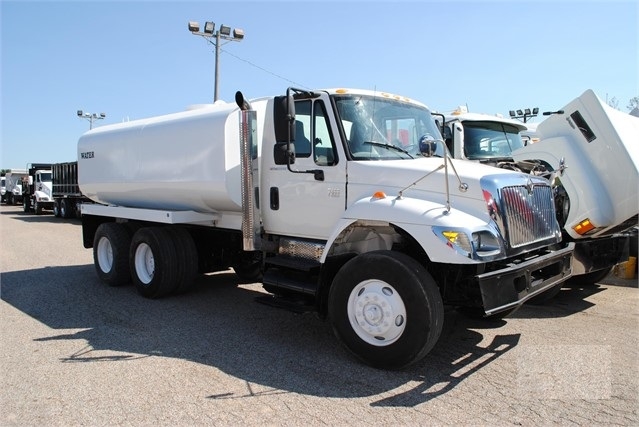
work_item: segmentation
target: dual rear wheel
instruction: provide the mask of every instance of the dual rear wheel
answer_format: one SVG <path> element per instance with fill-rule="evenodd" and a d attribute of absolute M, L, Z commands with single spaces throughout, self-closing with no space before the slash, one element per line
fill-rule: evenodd
<path fill-rule="evenodd" d="M 198 269 L 197 250 L 192 238 L 186 229 L 175 226 L 138 228 L 136 231 L 122 223 L 102 223 L 96 231 L 93 248 L 94 262 L 98 276 L 110 286 L 118 286 L 132 281 L 140 294 L 148 298 L 158 298 L 176 292 L 180 293 L 190 289 Z"/>

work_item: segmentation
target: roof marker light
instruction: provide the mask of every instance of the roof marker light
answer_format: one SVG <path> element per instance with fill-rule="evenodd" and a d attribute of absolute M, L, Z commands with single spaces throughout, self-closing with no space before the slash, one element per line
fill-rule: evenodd
<path fill-rule="evenodd" d="M 386 198 L 386 194 L 382 191 L 377 191 L 373 194 L 372 198 L 376 200 L 378 200 Z"/>

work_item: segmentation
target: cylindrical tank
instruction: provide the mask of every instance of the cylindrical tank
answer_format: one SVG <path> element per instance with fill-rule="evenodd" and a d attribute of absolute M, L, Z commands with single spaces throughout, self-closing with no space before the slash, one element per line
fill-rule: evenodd
<path fill-rule="evenodd" d="M 219 101 L 212 105 L 183 112 L 96 128 L 84 134 L 78 141 L 78 180 L 82 194 L 99 203 L 128 207 L 173 210 L 192 210 L 200 212 L 227 211 L 241 212 L 239 110 L 236 105 Z"/>

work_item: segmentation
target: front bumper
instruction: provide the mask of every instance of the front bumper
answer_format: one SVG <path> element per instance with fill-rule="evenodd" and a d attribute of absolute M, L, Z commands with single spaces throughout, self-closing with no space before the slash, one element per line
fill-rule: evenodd
<path fill-rule="evenodd" d="M 490 315 L 513 308 L 522 304 L 527 300 L 556 286 L 572 276 L 572 258 L 575 244 L 571 242 L 564 248 L 556 250 L 505 268 L 487 273 L 477 275 L 473 278 L 479 285 L 486 315 Z"/>
<path fill-rule="evenodd" d="M 579 275 L 612 267 L 623 260 L 629 239 L 629 234 L 621 234 L 612 236 L 580 241 L 575 241 L 575 247 L 572 266 L 573 271 L 573 275 Z"/>

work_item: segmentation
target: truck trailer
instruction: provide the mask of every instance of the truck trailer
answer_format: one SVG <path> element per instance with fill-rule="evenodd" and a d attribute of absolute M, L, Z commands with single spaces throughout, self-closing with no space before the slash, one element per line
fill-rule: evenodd
<path fill-rule="evenodd" d="M 52 164 L 48 163 L 33 163 L 27 165 L 27 175 L 23 179 L 22 187 L 23 191 L 22 196 L 23 211 L 26 213 L 33 212 L 37 215 L 42 214 L 44 210 L 53 210 L 52 181 L 52 172 L 51 170 Z"/>
<path fill-rule="evenodd" d="M 446 142 L 453 157 L 546 177 L 552 182 L 558 221 L 562 227 L 563 240 L 575 242 L 571 281 L 585 285 L 594 284 L 608 275 L 614 266 L 622 261 L 627 249 L 629 237 L 628 231 L 637 225 L 639 202 L 637 191 L 639 156 L 639 119 L 606 106 L 590 89 L 531 129 L 524 123 L 501 116 L 468 112 L 462 107 L 445 115 Z M 545 296 L 550 297 L 560 289 L 556 288 Z"/>
<path fill-rule="evenodd" d="M 373 91 L 348 89 L 306 90 L 288 88 L 285 94 L 248 101 L 239 91 L 234 104 L 218 101 L 212 105 L 173 114 L 100 127 L 87 132 L 78 140 L 78 166 L 80 191 L 97 204 L 82 204 L 83 245 L 92 249 L 96 273 L 107 285 L 118 286 L 132 281 L 140 294 L 151 299 L 188 291 L 196 274 L 234 269 L 241 281 L 261 282 L 266 293 L 258 300 L 278 307 L 316 312 L 330 322 L 337 338 L 357 359 L 377 368 L 398 369 L 420 360 L 432 349 L 442 332 L 445 305 L 496 316 L 514 311 L 526 301 L 571 277 L 572 244 L 562 244 L 550 183 L 546 179 L 449 158 L 430 110 L 423 104 L 405 97 Z"/>
<path fill-rule="evenodd" d="M 53 208 L 53 212 L 56 217 L 67 218 L 79 218 L 81 214 L 81 207 L 82 203 L 91 202 L 88 198 L 84 196 L 80 190 L 78 182 L 78 166 L 77 161 L 58 163 L 52 165 L 52 193 L 54 201 Z"/>

